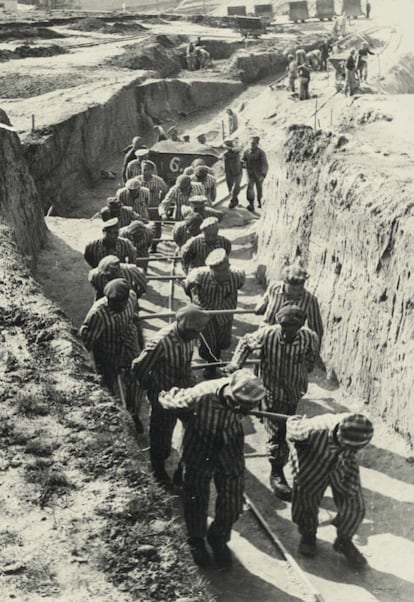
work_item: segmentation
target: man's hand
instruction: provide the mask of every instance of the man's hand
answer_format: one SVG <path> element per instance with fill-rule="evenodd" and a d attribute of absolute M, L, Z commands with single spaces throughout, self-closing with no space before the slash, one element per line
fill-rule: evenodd
<path fill-rule="evenodd" d="M 239 366 L 236 364 L 231 362 L 221 370 L 226 374 L 231 374 L 239 369 Z"/>

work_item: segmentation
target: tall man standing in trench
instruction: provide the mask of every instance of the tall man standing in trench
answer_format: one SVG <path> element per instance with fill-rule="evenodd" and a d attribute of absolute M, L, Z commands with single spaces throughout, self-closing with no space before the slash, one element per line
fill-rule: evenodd
<path fill-rule="evenodd" d="M 226 372 L 233 372 L 241 367 L 251 352 L 257 350 L 260 354 L 260 372 L 266 391 L 265 410 L 289 416 L 296 414 L 297 404 L 308 389 L 308 372 L 312 371 L 319 347 L 318 337 L 313 331 L 303 326 L 306 318 L 304 311 L 295 305 L 289 305 L 282 308 L 277 315 L 277 324 L 270 326 L 262 326 L 256 331 L 241 338 L 230 363 L 226 368 Z M 275 422 L 265 418 L 264 423 L 267 435 L 268 458 L 271 465 L 270 484 L 275 495 L 283 500 L 291 501 L 292 491 L 286 480 L 283 470 L 288 458 L 288 450 L 286 442 L 286 425 L 282 422 Z"/>
<path fill-rule="evenodd" d="M 265 152 L 259 147 L 260 137 L 255 135 L 250 138 L 250 144 L 244 151 L 241 158 L 242 165 L 246 170 L 248 178 L 248 182 L 246 194 L 247 201 L 249 202 L 247 209 L 252 212 L 254 211 L 255 189 L 256 187 L 257 198 L 257 202 L 259 209 L 261 205 L 263 193 L 263 182 L 267 175 L 269 168 Z"/>

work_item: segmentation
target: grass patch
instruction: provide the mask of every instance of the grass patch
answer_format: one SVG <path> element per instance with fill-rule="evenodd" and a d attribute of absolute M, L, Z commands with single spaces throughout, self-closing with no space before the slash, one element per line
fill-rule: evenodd
<path fill-rule="evenodd" d="M 50 413 L 50 409 L 45 399 L 45 397 L 42 391 L 37 391 L 34 389 L 30 389 L 32 390 L 18 392 L 16 396 L 15 405 L 17 413 L 27 417 L 45 416 Z"/>
<path fill-rule="evenodd" d="M 36 438 L 27 442 L 25 449 L 25 453 L 32 454 L 36 456 L 51 456 L 58 445 L 57 443 L 50 440 L 44 440 L 40 438 Z"/>

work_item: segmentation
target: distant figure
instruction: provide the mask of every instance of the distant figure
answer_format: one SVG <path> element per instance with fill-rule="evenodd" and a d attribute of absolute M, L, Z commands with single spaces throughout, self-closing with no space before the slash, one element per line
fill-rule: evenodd
<path fill-rule="evenodd" d="M 230 137 L 238 128 L 238 118 L 235 112 L 229 107 L 226 110 L 228 121 L 228 131 Z"/>
<path fill-rule="evenodd" d="M 368 44 L 364 43 L 362 47 L 358 52 L 358 59 L 357 68 L 359 75 L 360 81 L 367 82 L 368 72 L 368 54 L 373 56 L 376 54 L 370 50 Z"/>
<path fill-rule="evenodd" d="M 132 139 L 132 143 L 125 149 L 125 155 L 122 170 L 122 174 L 123 180 L 125 183 L 126 179 L 126 171 L 128 164 L 132 161 L 136 159 L 135 152 L 139 149 L 146 147 L 143 140 L 140 136 L 136 136 Z"/>
<path fill-rule="evenodd" d="M 332 46 L 329 40 L 325 40 L 320 46 L 320 70 L 323 71 L 327 71 L 327 61 L 331 52 L 332 52 Z"/>
<path fill-rule="evenodd" d="M 163 141 L 168 140 L 168 137 L 165 131 L 162 126 L 156 125 L 153 128 L 156 135 L 156 143 L 159 142 Z"/>
<path fill-rule="evenodd" d="M 366 18 L 369 19 L 370 19 L 371 9 L 372 8 L 370 3 L 368 0 L 366 3 Z"/>
<path fill-rule="evenodd" d="M 207 143 L 207 138 L 205 134 L 201 134 L 197 136 L 197 140 L 200 144 L 204 144 L 203 145 Z"/>
<path fill-rule="evenodd" d="M 174 125 L 167 130 L 167 134 L 170 140 L 174 141 L 175 142 L 181 142 L 181 140 L 178 135 L 178 131 L 176 126 Z"/>
<path fill-rule="evenodd" d="M 296 61 L 298 66 L 299 66 L 306 63 L 306 53 L 304 49 L 298 49 L 296 52 Z"/>
<path fill-rule="evenodd" d="M 291 53 L 288 57 L 288 62 L 287 71 L 289 90 L 294 94 L 296 91 L 295 86 L 296 80 L 298 76 L 298 66 L 297 62 Z"/>
<path fill-rule="evenodd" d="M 308 64 L 301 64 L 298 69 L 299 81 L 299 100 L 308 100 L 310 97 L 309 91 L 310 75 L 310 70 Z"/>
<path fill-rule="evenodd" d="M 347 27 L 347 18 L 344 12 L 343 12 L 341 16 L 339 17 L 340 35 L 345 38 L 347 31 L 346 32 Z"/>
<path fill-rule="evenodd" d="M 187 69 L 192 71 L 196 69 L 196 58 L 195 47 L 193 42 L 191 42 L 187 45 L 186 50 L 186 61 Z"/>
<path fill-rule="evenodd" d="M 189 143 L 190 141 L 190 135 L 183 135 L 183 142 L 185 143 Z"/>
<path fill-rule="evenodd" d="M 203 47 L 199 47 L 198 49 L 197 47 L 195 53 L 197 58 L 198 64 L 198 66 L 200 70 L 208 68 L 211 64 L 211 56 L 209 52 L 204 48 Z"/>
<path fill-rule="evenodd" d="M 348 57 L 345 64 L 346 73 L 346 77 L 344 91 L 345 96 L 349 95 L 352 96 L 356 91 L 358 87 L 358 82 L 356 76 L 357 63 L 356 62 L 356 49 L 352 48 Z"/>
<path fill-rule="evenodd" d="M 223 155 L 225 175 L 227 185 L 230 196 L 231 196 L 229 206 L 230 209 L 235 208 L 239 203 L 238 195 L 240 192 L 242 176 L 241 150 L 235 147 L 232 139 L 223 141 L 223 146 L 225 150 Z"/>
<path fill-rule="evenodd" d="M 124 178 L 124 182 L 125 182 L 141 174 L 141 167 L 142 161 L 148 158 L 149 154 L 149 149 L 145 147 L 135 150 L 135 159 L 130 161 L 129 162 L 123 174 Z"/>
<path fill-rule="evenodd" d="M 259 208 L 262 206 L 263 184 L 265 178 L 266 178 L 269 168 L 267 160 L 266 153 L 259 147 L 260 137 L 256 135 L 250 137 L 249 146 L 244 150 L 241 158 L 243 168 L 245 168 L 248 176 L 248 183 L 246 193 L 246 198 L 248 202 L 248 206 L 247 208 L 250 212 L 254 212 L 255 190 L 256 187 L 257 199 L 257 204 Z"/>
<path fill-rule="evenodd" d="M 316 49 L 306 54 L 306 64 L 310 66 L 312 69 L 316 71 L 320 69 L 320 49 Z"/>

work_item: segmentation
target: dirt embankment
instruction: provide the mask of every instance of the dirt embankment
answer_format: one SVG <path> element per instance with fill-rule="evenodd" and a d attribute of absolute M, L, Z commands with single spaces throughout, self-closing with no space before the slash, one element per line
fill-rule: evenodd
<path fill-rule="evenodd" d="M 291 126 L 280 157 L 277 173 L 268 183 L 266 198 L 276 200 L 276 204 L 268 202 L 264 210 L 258 256 L 261 263 L 267 265 L 267 278 L 280 277 L 280 268 L 285 258 L 291 259 L 300 254 L 311 273 L 310 288 L 320 300 L 326 332 L 321 355 L 329 367 L 333 368 L 342 386 L 355 396 L 361 398 L 398 431 L 409 437 L 414 429 L 414 418 L 411 406 L 413 384 L 412 367 L 414 358 L 412 341 L 414 290 L 411 270 L 414 229 L 413 187 L 373 158 L 369 160 L 361 156 L 361 141 L 354 140 L 351 132 L 344 135 L 323 134 L 305 126 Z"/>
<path fill-rule="evenodd" d="M 86 352 L 73 335 L 73 329 L 60 310 L 44 297 L 10 241 L 11 231 L 0 225 L 0 245 L 2 249 L 0 307 L 0 436 L 3 444 L 0 454 L 2 501 L 2 526 L 0 530 L 0 588 L 10 599 L 23 600 L 46 598 L 62 602 L 127 602 L 131 600 L 174 602 L 179 599 L 190 599 L 194 602 L 211 602 L 212 598 L 192 563 L 181 524 L 174 515 L 170 498 L 157 487 L 149 473 L 146 457 L 141 450 L 149 444 L 145 435 L 138 440 L 129 417 L 99 384 Z"/>
<path fill-rule="evenodd" d="M 40 202 L 35 185 L 24 160 L 23 151 L 18 135 L 10 129 L 10 123 L 5 113 L 0 108 L 0 216 L 13 230 L 16 241 L 20 249 L 30 263 L 34 263 L 38 252 L 46 236 L 46 227 L 43 216 Z"/>

